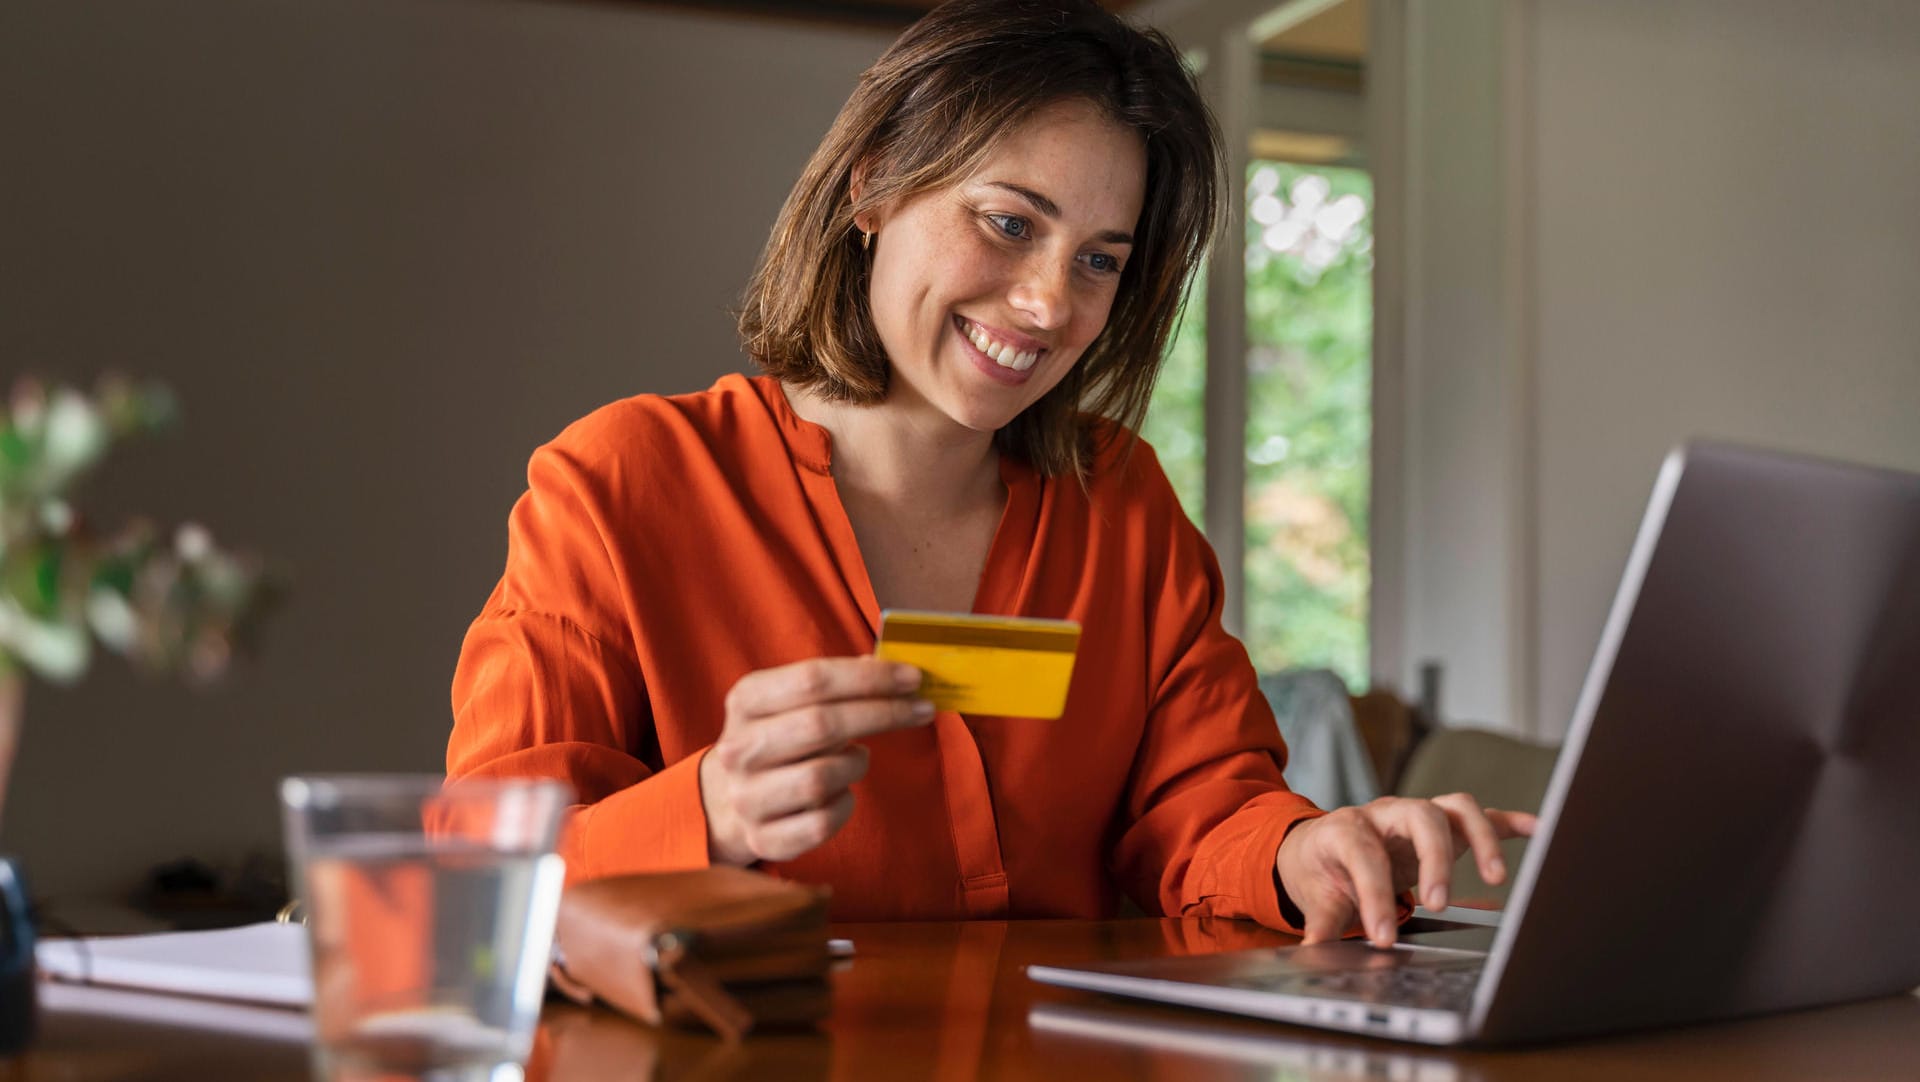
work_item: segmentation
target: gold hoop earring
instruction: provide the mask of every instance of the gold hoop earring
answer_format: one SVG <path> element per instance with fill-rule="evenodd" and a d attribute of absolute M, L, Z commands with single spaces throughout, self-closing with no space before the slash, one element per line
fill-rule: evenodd
<path fill-rule="evenodd" d="M 870 250 L 873 237 L 873 232 L 862 231 L 862 247 L 863 251 Z"/>

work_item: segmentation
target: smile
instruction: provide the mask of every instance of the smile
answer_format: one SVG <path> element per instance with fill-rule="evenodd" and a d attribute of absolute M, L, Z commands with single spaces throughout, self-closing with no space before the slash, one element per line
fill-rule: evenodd
<path fill-rule="evenodd" d="M 1043 349 L 1023 350 L 1018 346 L 997 339 L 977 324 L 962 317 L 955 316 L 957 325 L 973 346 L 1000 366 L 1018 372 L 1024 372 L 1032 368 Z"/>

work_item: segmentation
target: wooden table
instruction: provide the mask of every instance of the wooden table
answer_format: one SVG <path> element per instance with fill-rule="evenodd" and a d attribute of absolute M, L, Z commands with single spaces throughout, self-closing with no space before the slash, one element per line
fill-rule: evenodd
<path fill-rule="evenodd" d="M 1287 937 L 1239 922 L 1141 919 L 1136 920 L 841 925 L 834 933 L 854 940 L 856 955 L 835 974 L 835 1014 L 821 1032 L 756 1035 L 737 1048 L 695 1033 L 653 1031 L 604 1012 L 549 1006 L 530 1078 L 542 1082 L 651 1078 L 916 1079 L 1027 1078 L 1089 1082 L 1098 1079 L 1404 1079 L 1413 1082 L 1519 1079 L 1721 1079 L 1920 1079 L 1920 997 L 1904 996 L 1761 1019 L 1528 1049 L 1496 1051 L 1426 1049 L 1167 1007 L 1134 1004 L 1037 984 L 1025 978 L 1022 967 L 1285 944 Z M 305 1046 L 61 1010 L 43 1012 L 40 1040 L 33 1052 L 0 1070 L 0 1082 L 99 1082 L 141 1079 L 305 1079 Z"/>

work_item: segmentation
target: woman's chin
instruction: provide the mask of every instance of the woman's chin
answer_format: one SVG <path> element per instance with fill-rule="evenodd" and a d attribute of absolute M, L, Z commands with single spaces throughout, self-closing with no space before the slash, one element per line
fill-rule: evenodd
<path fill-rule="evenodd" d="M 991 435 L 1012 422 L 1029 403 L 1020 389 L 981 380 L 979 373 L 945 373 L 945 375 L 961 375 L 961 379 L 941 379 L 921 397 L 924 402 L 959 427 L 981 434 Z"/>
<path fill-rule="evenodd" d="M 1020 412 L 1020 408 L 1011 408 L 1006 401 L 989 401 L 985 395 L 979 398 L 964 398 L 948 403 L 943 411 L 959 426 L 983 434 L 991 435 L 1013 421 Z"/>
<path fill-rule="evenodd" d="M 1013 419 L 1012 417 L 999 418 L 982 415 L 950 415 L 949 415 L 957 427 L 984 436 L 992 436 Z"/>

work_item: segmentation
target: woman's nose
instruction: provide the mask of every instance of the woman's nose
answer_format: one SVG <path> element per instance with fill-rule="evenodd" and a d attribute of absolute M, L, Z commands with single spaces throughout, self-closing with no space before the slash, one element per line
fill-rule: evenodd
<path fill-rule="evenodd" d="M 1028 317 L 1036 328 L 1052 330 L 1065 325 L 1072 316 L 1071 267 L 1063 267 L 1055 259 L 1035 257 L 1024 261 L 1009 297 L 1011 305 Z"/>

